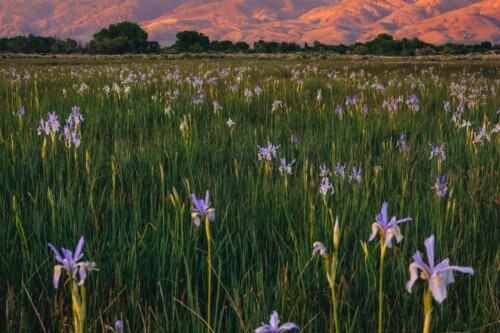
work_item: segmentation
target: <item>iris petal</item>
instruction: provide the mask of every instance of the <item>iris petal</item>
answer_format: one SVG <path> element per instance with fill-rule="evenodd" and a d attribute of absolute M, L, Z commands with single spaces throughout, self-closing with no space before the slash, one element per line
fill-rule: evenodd
<path fill-rule="evenodd" d="M 394 234 L 396 238 L 397 243 L 400 243 L 402 241 L 403 237 L 400 231 L 400 229 L 397 225 L 394 229 Z"/>
<path fill-rule="evenodd" d="M 209 205 L 209 197 L 210 195 L 208 189 L 206 192 L 205 201 L 205 203 L 204 201 L 206 207 L 210 206 Z"/>
<path fill-rule="evenodd" d="M 431 235 L 430 237 L 425 240 L 425 244 L 427 252 L 428 259 L 430 267 L 432 270 L 434 267 L 434 253 L 435 243 L 435 239 L 434 235 Z"/>
<path fill-rule="evenodd" d="M 279 319 L 278 315 L 276 311 L 273 311 L 270 318 L 270 324 L 274 331 L 278 329 Z"/>
<path fill-rule="evenodd" d="M 74 261 L 76 261 L 80 260 L 83 256 L 83 255 L 81 252 L 84 245 L 84 237 L 82 236 L 79 241 L 75 250 L 74 259 Z"/>
<path fill-rule="evenodd" d="M 445 280 L 441 274 L 440 273 L 436 273 L 431 276 L 431 277 L 429 281 L 429 288 L 432 293 L 433 297 L 436 301 L 436 302 L 440 304 L 443 302 L 447 295 L 446 286 L 447 285 Z"/>
<path fill-rule="evenodd" d="M 58 261 L 63 264 L 64 264 L 64 261 L 58 250 L 51 244 L 49 243 L 48 245 L 50 249 L 54 252 L 57 262 Z"/>
<path fill-rule="evenodd" d="M 448 266 L 445 270 L 452 270 L 467 274 L 474 275 L 474 271 L 473 268 L 469 267 L 455 266 Z"/>
<path fill-rule="evenodd" d="M 372 226 L 372 233 L 371 233 L 369 238 L 368 241 L 372 241 L 376 236 L 376 235 L 378 231 L 381 235 L 385 232 L 384 231 L 382 227 L 379 223 L 373 223 Z"/>
<path fill-rule="evenodd" d="M 407 291 L 410 293 L 415 282 L 418 278 L 418 269 L 425 271 L 425 269 L 421 266 L 414 262 L 415 263 L 410 264 L 409 270 L 410 274 L 410 280 L 407 282 L 406 287 Z"/>
<path fill-rule="evenodd" d="M 431 272 L 431 268 L 423 261 L 421 255 L 419 251 L 418 251 L 413 255 L 413 259 L 419 266 L 423 267 L 425 272 L 430 276 Z"/>
<path fill-rule="evenodd" d="M 272 327 L 270 325 L 262 323 L 262 326 L 256 329 L 255 332 L 256 333 L 272 333 L 273 331 Z"/>
<path fill-rule="evenodd" d="M 301 328 L 297 325 L 293 323 L 289 322 L 287 322 L 279 327 L 278 332 L 289 331 L 287 330 L 295 329 L 299 329 Z"/>

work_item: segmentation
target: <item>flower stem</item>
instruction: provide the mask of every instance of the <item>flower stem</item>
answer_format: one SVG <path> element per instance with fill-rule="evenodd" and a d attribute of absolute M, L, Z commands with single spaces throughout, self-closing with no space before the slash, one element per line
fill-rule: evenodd
<path fill-rule="evenodd" d="M 80 296 L 79 289 L 77 284 L 74 280 L 72 284 L 71 294 L 72 298 L 73 322 L 74 320 L 74 333 L 84 333 L 85 308 L 85 292 L 82 288 L 82 295 Z M 83 295 L 83 301 L 81 297 Z"/>
<path fill-rule="evenodd" d="M 432 308 L 432 300 L 431 293 L 430 289 L 427 289 L 424 293 L 424 306 L 425 318 L 423 332 L 425 333 L 429 333 L 430 331 L 431 316 Z"/>
<path fill-rule="evenodd" d="M 383 332 L 383 273 L 384 261 L 386 249 L 386 244 L 384 239 L 382 239 L 381 242 L 381 253 L 380 260 L 379 287 L 379 315 L 378 332 L 381 333 Z"/>
<path fill-rule="evenodd" d="M 207 316 L 208 332 L 210 333 L 211 331 L 210 321 L 211 317 L 211 240 L 209 224 L 210 222 L 207 215 L 205 219 L 205 226 L 207 241 L 208 253 L 207 251 L 208 256 L 207 260 L 208 266 L 208 287 L 207 308 Z"/>
<path fill-rule="evenodd" d="M 335 291 L 336 268 L 337 264 L 338 256 L 338 250 L 335 250 L 334 258 L 334 262 L 332 266 L 332 279 L 333 283 L 331 287 L 333 303 L 334 325 L 335 323 L 335 332 L 338 333 L 340 332 L 339 328 L 339 324 L 337 312 L 337 297 Z"/>

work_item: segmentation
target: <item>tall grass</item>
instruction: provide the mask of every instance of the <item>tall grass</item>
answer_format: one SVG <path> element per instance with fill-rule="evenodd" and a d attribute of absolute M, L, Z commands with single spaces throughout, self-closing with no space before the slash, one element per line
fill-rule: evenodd
<path fill-rule="evenodd" d="M 340 332 L 372 332 L 378 323 L 378 245 L 368 242 L 366 256 L 359 241 L 366 242 L 381 204 L 387 200 L 394 215 L 414 218 L 401 228 L 405 239 L 394 247 L 384 263 L 384 330 L 392 333 L 421 331 L 423 314 L 420 294 L 425 285 L 418 282 L 412 295 L 404 291 L 412 255 L 432 233 L 438 238 L 436 256 L 475 269 L 475 276 L 458 276 L 442 306 L 435 305 L 431 323 L 435 331 L 500 331 L 499 277 L 500 133 L 491 133 L 491 141 L 473 144 L 473 137 L 451 121 L 460 99 L 451 95 L 453 82 L 467 87 L 463 95 L 477 104 L 465 108 L 462 118 L 473 122 L 471 132 L 486 124 L 489 132 L 499 121 L 500 100 L 490 89 L 500 92 L 499 59 L 472 61 L 457 59 L 428 62 L 420 60 L 276 60 L 226 59 L 112 61 L 16 59 L 0 61 L 0 324 L 1 331 L 71 331 L 71 301 L 64 285 L 56 291 L 52 285 L 54 258 L 46 243 L 72 246 L 80 236 L 85 235 L 85 259 L 95 261 L 100 270 L 87 277 L 87 329 L 100 332 L 120 318 L 129 331 L 199 332 L 207 329 L 207 294 L 211 295 L 211 329 L 215 332 L 251 332 L 276 309 L 283 321 L 294 321 L 306 332 L 327 332 L 332 318 L 330 292 L 320 261 L 310 259 L 314 241 L 332 239 L 332 225 L 319 192 L 321 164 L 325 163 L 332 171 L 336 162 L 347 163 L 345 180 L 331 176 L 335 193 L 326 197 L 328 207 L 339 217 L 341 237 L 336 279 L 336 293 Z M 62 125 L 76 104 L 84 117 L 81 147 L 68 149 L 58 135 L 55 142 L 36 132 L 40 120 L 55 110 Z M 217 217 L 211 224 L 212 289 L 207 291 L 206 236 L 191 221 L 190 193 L 204 193 L 208 188 Z M 257 160 L 258 147 L 268 142 L 281 146 L 277 156 L 296 161 L 286 182 L 279 172 L 279 158 L 269 162 L 272 172 L 266 172 L 266 162 Z M 448 194 L 440 200 L 432 189 L 436 174 L 447 173 Z M 185 79 L 202 77 L 205 102 L 195 107 L 191 100 L 200 93 Z M 447 158 L 439 168 L 437 160 L 429 160 L 430 146 L 444 143 Z M 404 97 L 395 115 L 389 114 L 382 101 Z M 417 94 L 421 109 L 414 113 L 404 102 L 410 94 Z M 403 153 L 394 145 L 404 131 L 411 153 Z M 352 167 L 362 167 L 362 183 L 348 180 Z M 345 96 L 359 95 L 360 104 L 345 107 Z M 253 91 L 257 85 L 265 91 L 246 100 L 245 87 Z M 103 88 L 117 83 L 122 92 L 104 92 Z M 281 100 L 286 107 L 271 112 L 274 100 Z M 337 103 L 343 106 L 343 116 L 334 113 Z M 184 118 L 189 128 L 183 132 L 178 128 Z M 214 115 L 213 100 L 223 107 Z M 297 146 L 290 140 L 292 133 L 301 141 Z M 233 129 L 226 125 L 229 117 L 237 124 Z M 89 87 L 83 93 L 77 93 L 83 82 Z M 451 111 L 444 111 L 444 101 L 450 101 Z M 365 116 L 360 109 L 364 103 L 370 109 Z M 376 89 L 375 83 L 384 84 L 385 90 Z M 210 77 L 218 78 L 213 84 L 206 83 Z M 16 114 L 23 105 L 25 116 Z M 180 96 L 171 99 L 176 88 Z M 321 88 L 321 101 L 315 99 Z"/>

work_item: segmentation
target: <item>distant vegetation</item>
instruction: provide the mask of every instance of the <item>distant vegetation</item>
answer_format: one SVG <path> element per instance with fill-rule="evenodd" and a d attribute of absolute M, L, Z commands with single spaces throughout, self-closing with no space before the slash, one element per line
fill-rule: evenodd
<path fill-rule="evenodd" d="M 160 53 L 160 46 L 158 42 L 154 41 L 148 41 L 148 35 L 138 24 L 129 22 L 121 22 L 123 23 L 113 24 L 93 35 L 93 39 L 86 45 L 86 51 L 90 53 L 111 54 L 138 53 Z"/>
<path fill-rule="evenodd" d="M 90 54 L 100 54 L 151 53 L 246 53 L 287 53 L 310 52 L 369 55 L 404 56 L 443 54 L 456 55 L 474 53 L 483 53 L 495 50 L 500 50 L 500 44 L 493 45 L 488 40 L 479 44 L 469 45 L 450 43 L 438 46 L 424 42 L 416 38 L 410 39 L 404 38 L 400 40 L 394 39 L 390 34 L 381 34 L 372 40 L 364 43 L 358 42 L 351 45 L 327 45 L 315 40 L 312 45 L 305 43 L 303 47 L 294 42 L 281 42 L 260 40 L 253 43 L 253 49 L 248 43 L 241 41 L 234 43 L 230 40 L 216 41 L 210 41 L 209 37 L 197 31 L 184 31 L 177 33 L 175 43 L 168 47 L 161 47 L 157 41 L 148 41 L 148 34 L 138 24 L 130 22 L 122 22 L 103 29 L 93 35 L 93 39 L 84 45 L 72 39 L 61 40 L 53 37 L 27 36 L 20 36 L 0 39 L 0 53 L 8 53 L 71 54 L 75 53 Z"/>

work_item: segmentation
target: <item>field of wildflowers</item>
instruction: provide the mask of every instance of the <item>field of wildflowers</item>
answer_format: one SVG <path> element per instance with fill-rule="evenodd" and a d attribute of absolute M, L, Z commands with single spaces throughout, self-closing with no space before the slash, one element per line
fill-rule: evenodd
<path fill-rule="evenodd" d="M 500 331 L 500 58 L 471 61 L 460 59 L 284 59 L 98 60 L 74 59 L 3 59 L 0 64 L 0 332 L 280 332 L 289 330 L 304 332 L 496 332 Z"/>

